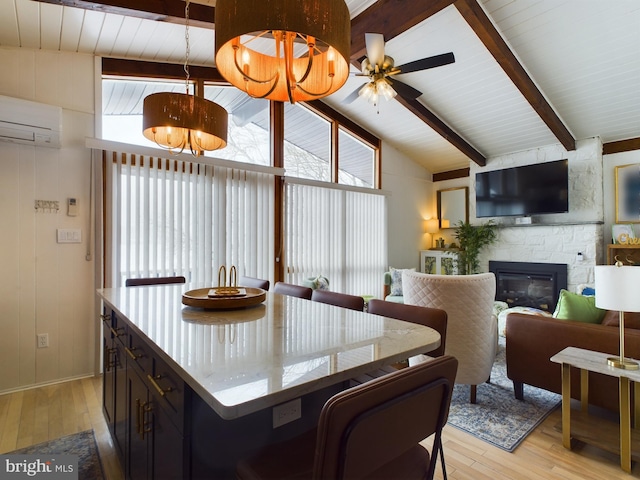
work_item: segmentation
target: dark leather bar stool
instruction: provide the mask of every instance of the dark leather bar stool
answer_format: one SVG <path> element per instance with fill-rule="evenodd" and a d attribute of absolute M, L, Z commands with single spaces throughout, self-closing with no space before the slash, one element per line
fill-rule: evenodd
<path fill-rule="evenodd" d="M 454 357 L 444 356 L 432 361 L 404 369 L 344 391 L 330 398 L 322 409 L 317 429 L 283 443 L 266 447 L 251 458 L 239 462 L 236 473 L 239 480 L 293 479 L 402 479 L 433 479 L 438 453 L 440 453 L 443 471 L 446 477 L 441 438 L 441 433 L 447 419 L 458 362 Z M 418 442 L 435 434 L 431 453 Z"/>
<path fill-rule="evenodd" d="M 312 292 L 311 300 L 314 301 L 346 308 L 359 311 L 364 311 L 364 297 L 325 290 L 319 290 L 317 289 Z"/>

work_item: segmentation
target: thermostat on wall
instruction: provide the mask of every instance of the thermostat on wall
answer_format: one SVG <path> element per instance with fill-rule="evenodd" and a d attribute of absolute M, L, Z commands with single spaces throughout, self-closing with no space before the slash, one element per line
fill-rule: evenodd
<path fill-rule="evenodd" d="M 75 198 L 68 198 L 68 210 L 67 215 L 70 216 L 77 216 L 78 214 L 78 210 L 77 199 Z"/>

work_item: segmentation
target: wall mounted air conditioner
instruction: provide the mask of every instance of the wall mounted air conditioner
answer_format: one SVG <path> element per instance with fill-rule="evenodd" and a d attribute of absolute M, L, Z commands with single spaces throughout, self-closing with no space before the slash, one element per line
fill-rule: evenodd
<path fill-rule="evenodd" d="M 61 144 L 62 116 L 62 109 L 58 107 L 6 96 L 0 96 L 0 140 L 16 143 L 55 148 L 60 148 Z"/>

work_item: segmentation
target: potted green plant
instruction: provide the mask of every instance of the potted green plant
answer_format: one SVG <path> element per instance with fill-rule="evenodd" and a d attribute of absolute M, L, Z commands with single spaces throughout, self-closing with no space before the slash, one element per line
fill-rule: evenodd
<path fill-rule="evenodd" d="M 457 222 L 454 236 L 458 242 L 457 258 L 458 274 L 464 275 L 478 273 L 479 263 L 478 258 L 481 250 L 485 247 L 495 242 L 497 235 L 496 230 L 497 224 L 492 220 L 480 225 L 472 225 L 467 222 Z"/>

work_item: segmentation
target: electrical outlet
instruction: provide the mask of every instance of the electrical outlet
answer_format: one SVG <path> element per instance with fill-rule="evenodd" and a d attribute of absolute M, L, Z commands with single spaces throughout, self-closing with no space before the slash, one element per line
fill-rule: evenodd
<path fill-rule="evenodd" d="M 301 399 L 298 398 L 289 402 L 273 407 L 273 428 L 276 428 L 301 418 Z"/>
<path fill-rule="evenodd" d="M 38 334 L 37 337 L 37 347 L 40 348 L 45 348 L 49 346 L 49 340 L 48 335 L 49 334 L 46 333 L 42 334 Z"/>

